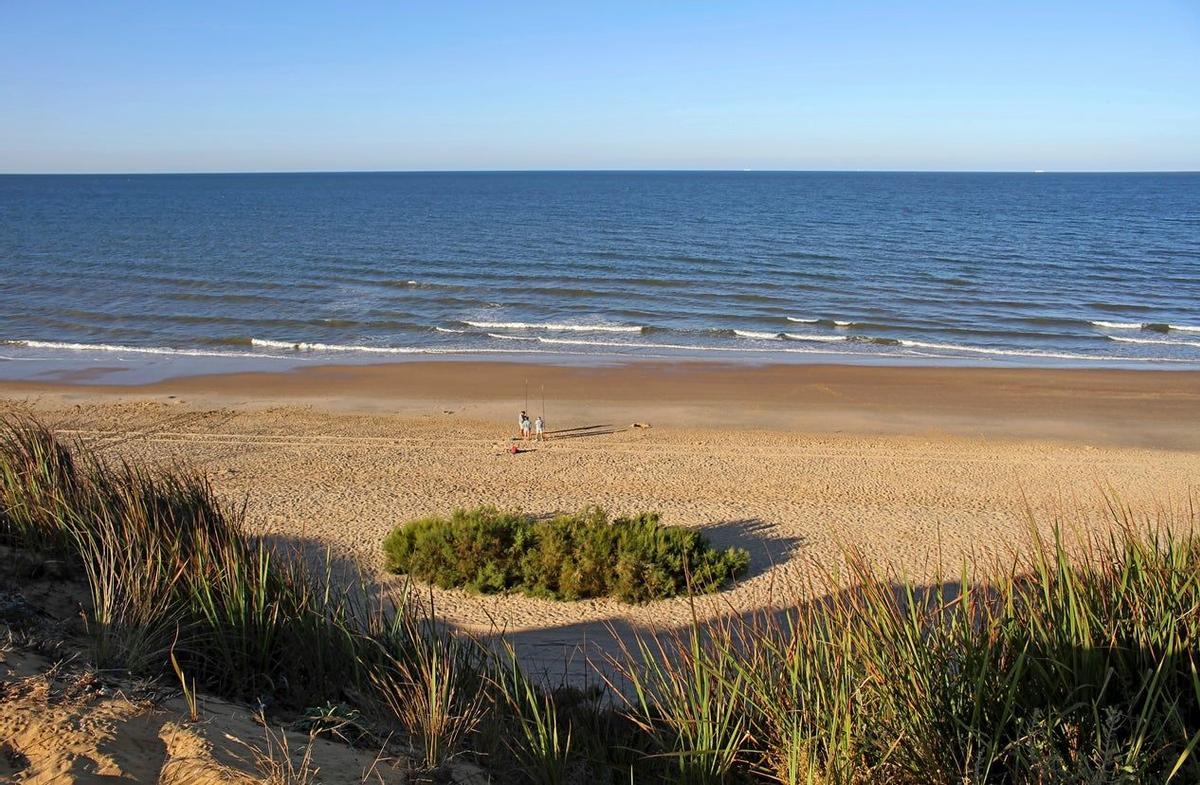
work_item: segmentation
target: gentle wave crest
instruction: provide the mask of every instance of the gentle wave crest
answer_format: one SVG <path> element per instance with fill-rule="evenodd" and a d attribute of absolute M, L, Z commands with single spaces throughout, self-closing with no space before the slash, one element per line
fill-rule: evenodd
<path fill-rule="evenodd" d="M 536 350 L 505 350 L 476 347 L 450 348 L 432 347 L 348 345 L 305 342 L 294 342 L 265 339 L 252 339 L 252 345 L 257 346 L 290 350 L 298 352 L 357 353 L 375 354 L 412 355 L 479 354 L 485 353 L 524 354 L 551 354 L 556 353 Z"/>
<path fill-rule="evenodd" d="M 645 327 L 636 325 L 622 325 L 600 324 L 587 325 L 579 324 L 550 323 L 510 322 L 489 322 L 464 320 L 464 324 L 481 329 L 547 330 L 552 331 L 605 332 L 640 333 L 644 331 Z"/>
<path fill-rule="evenodd" d="M 1117 322 L 1098 320 L 1093 320 L 1089 322 L 1094 326 L 1112 329 L 1141 329 L 1143 324 L 1139 322 Z"/>
<path fill-rule="evenodd" d="M 87 351 L 94 352 L 202 357 L 249 357 L 260 358 L 266 356 L 261 353 L 251 352 L 223 351 L 185 348 L 138 346 L 31 340 L 7 340 L 0 343 L 6 346 L 83 352 Z"/>
<path fill-rule="evenodd" d="M 825 342 L 845 342 L 848 336 L 842 335 L 799 334 L 799 333 L 783 333 L 784 337 L 791 340 L 800 341 Z"/>
<path fill-rule="evenodd" d="M 1124 343 L 1161 345 L 1184 347 L 1191 347 L 1200 348 L 1200 342 L 1195 341 L 1160 339 L 1137 338 L 1118 336 L 1107 336 L 1111 340 Z"/>
<path fill-rule="evenodd" d="M 742 330 L 735 329 L 733 332 L 736 336 L 747 338 L 767 340 L 775 340 L 780 339 L 782 334 L 773 332 Z"/>
<path fill-rule="evenodd" d="M 839 320 L 824 318 L 802 318 L 789 316 L 785 319 L 790 322 L 796 323 L 825 326 L 825 327 L 846 328 L 858 325 L 858 323 L 850 320 Z"/>
<path fill-rule="evenodd" d="M 293 342 L 254 338 L 251 342 L 253 346 L 308 352 L 353 352 L 395 354 L 404 354 L 423 353 L 427 351 L 414 347 L 377 347 L 358 345 L 345 345 L 314 342 Z"/>
<path fill-rule="evenodd" d="M 1097 362 L 1182 363 L 1187 360 L 1167 357 L 1136 357 L 992 348 L 959 344 L 851 335 L 809 335 L 785 333 L 779 335 L 791 340 L 831 343 L 864 343 L 907 349 L 923 349 L 941 352 Z M 847 355 L 849 349 L 837 349 L 725 346 L 512 335 L 488 333 L 488 337 L 510 342 L 519 342 L 550 346 L 615 348 L 629 351 L 662 350 L 704 352 Z M 504 349 L 473 346 L 454 347 L 378 346 L 278 340 L 254 338 L 248 344 L 253 348 L 305 353 L 353 353 L 387 355 L 502 354 L 569 354 L 574 353 L 561 349 Z M 27 340 L 3 340 L 0 345 L 22 348 L 93 352 L 198 357 L 286 359 L 287 355 L 258 352 L 204 350 L 200 349 Z M 1116 336 L 1107 336 L 1111 341 L 1200 348 L 1200 342 Z M 878 352 L 878 356 L 914 356 L 912 352 Z"/>
<path fill-rule="evenodd" d="M 900 340 L 901 345 L 907 347 L 921 348 L 948 351 L 966 352 L 1002 356 L 1095 361 L 1174 362 L 1169 358 L 1136 358 L 1112 356 L 1108 355 L 1099 356 L 1068 352 L 1050 352 L 1001 349 L 986 347 L 907 340 Z"/>
<path fill-rule="evenodd" d="M 1200 332 L 1200 326 L 1148 322 L 1144 323 L 1138 322 L 1117 322 L 1097 320 L 1093 320 L 1088 323 L 1094 326 L 1111 329 L 1133 329 L 1164 333 L 1172 331 L 1189 332 Z"/>
<path fill-rule="evenodd" d="M 862 335 L 829 335 L 784 333 L 783 336 L 791 340 L 821 342 L 841 342 L 870 344 L 888 346 L 900 346 L 905 344 L 900 339 Z"/>

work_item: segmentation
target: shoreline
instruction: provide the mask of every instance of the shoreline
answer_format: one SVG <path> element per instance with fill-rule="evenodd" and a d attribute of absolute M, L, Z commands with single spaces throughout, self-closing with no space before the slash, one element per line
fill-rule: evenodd
<path fill-rule="evenodd" d="M 1200 421 L 1200 371 L 1063 368 L 1001 368 L 788 363 L 753 365 L 717 362 L 644 360 L 597 366 L 457 359 L 307 366 L 285 370 L 184 375 L 138 384 L 93 383 L 99 368 L 62 375 L 54 380 L 0 380 L 0 396 L 10 400 L 35 399 L 79 403 L 95 401 L 164 400 L 193 407 L 208 405 L 258 407 L 294 404 L 332 411 L 413 415 L 452 412 L 509 425 L 522 407 L 541 412 L 543 394 L 551 427 L 593 418 L 734 430 L 796 431 L 805 433 L 934 434 L 1052 440 L 1200 451 Z"/>

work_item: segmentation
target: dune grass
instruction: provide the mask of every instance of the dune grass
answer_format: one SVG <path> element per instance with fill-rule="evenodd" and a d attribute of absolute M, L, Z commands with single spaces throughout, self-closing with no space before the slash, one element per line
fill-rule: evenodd
<path fill-rule="evenodd" d="M 750 561 L 747 551 L 738 548 L 714 549 L 700 532 L 682 527 L 663 526 L 654 513 L 612 520 L 600 508 L 544 519 L 484 507 L 456 511 L 448 518 L 425 518 L 401 525 L 388 535 L 383 545 L 387 570 L 410 575 L 443 588 L 464 588 L 485 594 L 516 590 L 528 595 L 561 600 L 573 600 L 611 596 L 632 604 L 673 597 L 690 592 L 702 594 L 718 590 L 746 572 Z"/>
<path fill-rule="evenodd" d="M 1189 536 L 1134 529 L 1125 517 L 1109 538 L 1070 558 L 1061 541 L 1038 542 L 1027 559 L 979 584 L 964 576 L 956 583 L 924 587 L 879 572 L 858 555 L 847 558 L 848 580 L 837 586 L 822 582 L 826 600 L 778 611 L 708 623 L 627 646 L 614 665 L 634 689 L 626 691 L 626 711 L 649 733 L 682 782 L 713 783 L 759 778 L 786 783 L 1127 783 L 1200 781 L 1195 754 L 1200 734 L 1200 545 Z"/>
<path fill-rule="evenodd" d="M 291 702 L 330 698 L 358 678 L 364 651 L 365 618 L 351 619 L 351 604 L 308 573 L 300 559 L 280 558 L 241 532 L 242 510 L 219 504 L 205 478 L 183 471 L 152 472 L 126 463 L 103 463 L 87 450 L 68 450 L 48 430 L 31 423 L 10 423 L 0 438 L 0 538 L 66 558 L 85 578 L 92 600 L 86 622 L 96 644 L 95 658 L 100 668 L 141 672 L 174 658 L 178 668 L 209 691 L 240 698 L 264 697 Z"/>
<path fill-rule="evenodd" d="M 341 587 L 293 555 L 278 554 L 242 531 L 242 509 L 220 504 L 206 480 L 185 470 L 157 471 L 100 459 L 81 445 L 64 446 L 36 422 L 14 420 L 0 430 L 0 541 L 67 560 L 88 588 L 87 626 L 102 666 L 194 685 L 202 691 L 294 708 L 303 717 L 322 716 L 320 706 L 336 705 L 372 738 L 400 737 L 420 768 L 433 769 L 467 755 L 486 767 L 497 783 L 972 783 L 1197 783 L 1200 733 L 1200 542 L 1193 538 L 1194 508 L 1150 525 L 1114 505 L 1112 534 L 1080 550 L 1036 537 L 1022 559 L 1000 570 L 967 563 L 960 578 L 924 585 L 881 571 L 851 552 L 839 574 L 816 578 L 803 594 L 821 599 L 742 616 L 725 617 L 625 640 L 605 669 L 609 689 L 552 688 L 524 672 L 510 646 L 486 647 L 437 623 L 408 601 L 392 606 L 367 600 L 366 586 Z"/>

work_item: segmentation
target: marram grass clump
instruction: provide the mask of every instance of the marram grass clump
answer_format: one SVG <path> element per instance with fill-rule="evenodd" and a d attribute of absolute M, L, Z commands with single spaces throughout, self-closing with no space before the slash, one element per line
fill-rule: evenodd
<path fill-rule="evenodd" d="M 1077 549 L 1064 545 L 1058 525 L 1051 540 L 1034 535 L 1033 547 L 1015 562 L 992 570 L 980 563 L 964 564 L 961 578 L 920 584 L 875 566 L 854 552 L 847 554 L 844 577 L 816 577 L 810 592 L 818 601 L 704 622 L 658 635 L 639 635 L 613 658 L 628 716 L 653 739 L 653 750 L 679 783 L 757 782 L 910 785 L 1200 783 L 1200 541 L 1194 538 L 1195 512 L 1168 528 L 1134 523 L 1133 515 L 1114 506 L 1114 529 Z"/>
<path fill-rule="evenodd" d="M 569 600 L 612 596 L 631 604 L 689 593 L 712 593 L 746 572 L 750 559 L 745 549 L 714 549 L 702 534 L 692 529 L 662 525 L 655 513 L 610 520 L 604 511 L 594 507 L 577 514 L 544 519 L 482 507 L 471 510 L 457 510 L 448 518 L 428 518 L 411 521 L 395 529 L 383 542 L 387 569 L 423 580 L 442 588 L 464 588 L 485 594 L 516 590 L 532 596 Z"/>
<path fill-rule="evenodd" d="M 34 420 L 10 419 L 0 422 L 0 544 L 26 549 L 63 561 L 87 586 L 90 602 L 81 615 L 94 643 L 95 663 L 103 669 L 150 676 L 174 671 L 208 692 L 235 698 L 269 699 L 276 705 L 315 705 L 366 685 L 370 669 L 412 649 L 407 608 L 365 604 L 359 586 L 335 586 L 328 574 L 310 571 L 300 555 L 274 549 L 245 533 L 242 507 L 221 502 L 206 478 L 185 468 L 153 468 L 102 458 L 85 444 L 62 444 L 49 429 Z"/>

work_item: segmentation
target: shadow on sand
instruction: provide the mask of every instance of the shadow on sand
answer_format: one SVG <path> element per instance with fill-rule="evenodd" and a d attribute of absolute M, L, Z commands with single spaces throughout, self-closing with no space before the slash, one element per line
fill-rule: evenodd
<path fill-rule="evenodd" d="M 635 653 L 639 637 L 653 647 L 655 637 L 664 640 L 691 631 L 693 611 L 704 625 L 743 624 L 785 625 L 797 606 L 797 598 L 788 591 L 770 597 L 767 607 L 737 612 L 729 605 L 728 590 L 709 595 L 658 601 L 647 607 L 662 607 L 661 621 L 647 626 L 624 618 L 616 605 L 610 617 L 565 624 L 515 630 L 499 629 L 486 633 L 463 630 L 482 644 L 498 650 L 503 642 L 513 647 L 525 671 L 551 687 L 567 685 L 581 688 L 609 681 L 620 688 L 624 681 L 614 663 L 622 658 L 625 649 Z M 317 576 L 328 574 L 334 583 L 362 600 L 399 599 L 399 592 L 410 585 L 401 577 L 390 579 L 346 556 L 337 554 L 318 540 L 271 534 L 260 538 L 276 555 L 301 558 Z M 715 547 L 744 547 L 751 555 L 751 571 L 741 580 L 748 580 L 767 574 L 773 566 L 785 564 L 805 543 L 801 539 L 774 537 L 775 526 L 758 519 L 741 519 L 704 527 L 703 531 Z M 957 582 L 920 586 L 918 597 L 934 592 L 951 599 L 962 590 Z M 424 608 L 430 602 L 423 585 L 417 584 L 411 598 Z M 812 603 L 832 603 L 844 599 L 843 594 L 813 598 Z M 891 587 L 899 603 L 904 599 L 904 588 L 894 581 Z"/>

